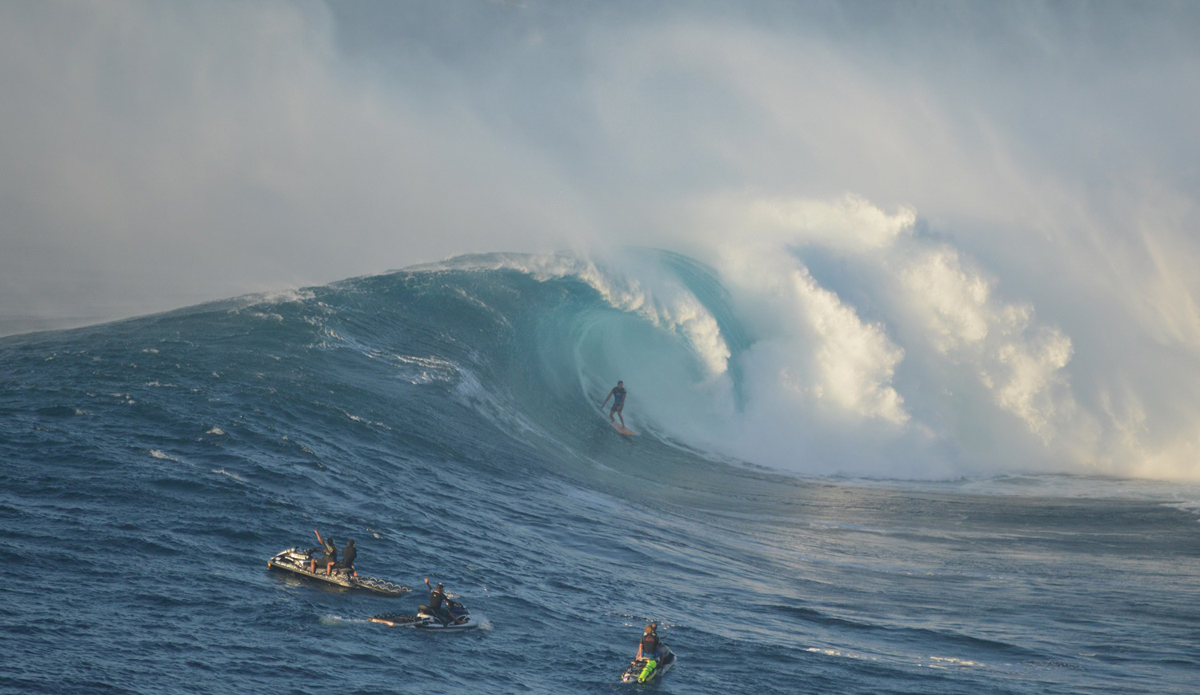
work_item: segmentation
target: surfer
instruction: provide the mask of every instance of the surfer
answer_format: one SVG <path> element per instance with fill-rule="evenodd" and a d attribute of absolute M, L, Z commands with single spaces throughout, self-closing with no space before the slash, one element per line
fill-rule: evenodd
<path fill-rule="evenodd" d="M 312 557 L 310 565 L 310 572 L 316 573 L 316 568 L 318 561 L 325 564 L 327 576 L 331 575 L 332 569 L 338 558 L 338 552 L 333 537 L 322 538 L 318 530 L 313 529 L 324 551 L 324 555 L 320 558 Z"/>
<path fill-rule="evenodd" d="M 620 419 L 621 427 L 625 426 L 622 412 L 626 395 L 626 391 L 623 386 L 623 381 L 619 380 L 615 386 L 606 397 L 604 402 L 600 406 L 602 410 L 608 402 L 609 398 L 613 398 L 613 404 L 609 416 L 612 422 L 614 414 Z"/>

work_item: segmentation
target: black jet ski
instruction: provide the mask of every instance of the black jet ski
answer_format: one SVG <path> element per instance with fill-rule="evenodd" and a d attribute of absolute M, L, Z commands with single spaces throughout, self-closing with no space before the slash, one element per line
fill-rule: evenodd
<path fill-rule="evenodd" d="M 622 683 L 652 683 L 662 678 L 674 665 L 676 661 L 676 657 L 669 647 L 664 644 L 662 648 L 662 655 L 656 667 L 647 677 L 645 681 L 638 681 L 645 668 L 648 660 L 644 659 L 635 659 L 621 676 Z"/>
<path fill-rule="evenodd" d="M 478 620 L 461 604 L 447 600 L 449 612 L 454 621 L 446 623 L 436 616 L 424 605 L 420 606 L 416 614 L 390 613 L 373 616 L 370 621 L 394 627 L 410 627 L 434 631 L 460 631 L 478 628 Z"/>
<path fill-rule="evenodd" d="M 358 576 L 357 573 L 344 568 L 335 568 L 331 575 L 326 575 L 324 567 L 318 567 L 316 573 L 309 570 L 311 559 L 316 549 L 303 550 L 299 548 L 292 548 L 279 552 L 268 561 L 268 568 L 287 572 L 330 584 L 353 589 L 362 589 L 386 596 L 399 597 L 411 592 L 410 588 L 382 579 Z"/>

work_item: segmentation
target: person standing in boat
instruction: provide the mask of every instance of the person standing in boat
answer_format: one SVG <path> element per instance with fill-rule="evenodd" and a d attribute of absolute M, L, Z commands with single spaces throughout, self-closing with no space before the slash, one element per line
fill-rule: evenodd
<path fill-rule="evenodd" d="M 615 386 L 606 397 L 600 407 L 602 410 L 611 397 L 614 401 L 609 416 L 612 422 L 614 414 L 620 418 L 621 426 L 625 426 L 623 419 L 623 407 L 626 395 L 626 390 L 623 386 L 623 381 L 619 380 Z"/>
<path fill-rule="evenodd" d="M 324 555 L 321 558 L 313 557 L 310 563 L 310 572 L 315 573 L 318 562 L 324 563 L 327 576 L 330 576 L 334 565 L 338 559 L 338 552 L 333 537 L 322 538 L 318 530 L 314 530 L 321 545 L 324 551 Z"/>

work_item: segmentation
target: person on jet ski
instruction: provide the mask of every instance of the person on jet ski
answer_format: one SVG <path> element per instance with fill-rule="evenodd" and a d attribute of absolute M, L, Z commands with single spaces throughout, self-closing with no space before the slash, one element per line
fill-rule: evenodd
<path fill-rule="evenodd" d="M 638 678 L 639 682 L 644 682 L 653 672 L 657 667 L 663 646 L 657 635 L 657 622 L 651 622 L 646 627 L 633 663 L 643 660 L 647 663 Z"/>
<path fill-rule="evenodd" d="M 450 608 L 458 606 L 445 595 L 443 584 L 439 582 L 435 589 L 431 586 L 428 578 L 425 578 L 426 585 L 430 587 L 430 597 L 428 606 L 421 606 L 426 609 L 445 626 L 451 623 L 457 623 L 458 619 L 451 613 Z"/>
<path fill-rule="evenodd" d="M 316 573 L 316 567 L 318 562 L 324 563 L 326 569 L 327 576 L 331 575 L 332 569 L 338 559 L 338 552 L 333 537 L 322 538 L 318 530 L 314 530 L 320 543 L 324 551 L 324 555 L 320 558 L 312 557 L 310 565 L 310 572 Z"/>
<path fill-rule="evenodd" d="M 342 559 L 338 566 L 345 569 L 352 574 L 355 574 L 354 562 L 356 555 L 355 541 L 350 539 L 342 552 Z"/>

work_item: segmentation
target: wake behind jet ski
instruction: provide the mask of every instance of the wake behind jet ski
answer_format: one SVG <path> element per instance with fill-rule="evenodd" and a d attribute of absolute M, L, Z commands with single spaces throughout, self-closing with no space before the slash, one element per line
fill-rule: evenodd
<path fill-rule="evenodd" d="M 622 683 L 649 683 L 660 679 L 674 666 L 676 659 L 674 654 L 666 644 L 661 642 L 657 635 L 657 623 L 651 622 L 645 629 L 636 656 L 621 677 Z"/>
<path fill-rule="evenodd" d="M 284 571 L 311 579 L 347 588 L 361 589 L 387 596 L 399 597 L 411 592 L 410 588 L 386 580 L 359 576 L 356 571 L 353 564 L 356 552 L 352 540 L 347 546 L 341 562 L 337 562 L 337 552 L 332 538 L 322 539 L 318 531 L 317 535 L 322 544 L 322 549 L 310 549 L 290 548 L 279 552 L 268 561 L 268 569 Z"/>
<path fill-rule="evenodd" d="M 393 613 L 383 614 L 372 617 L 370 621 L 394 627 L 411 627 L 430 630 L 457 631 L 472 629 L 478 626 L 478 622 L 463 605 L 447 597 L 442 584 L 438 583 L 436 588 L 430 587 L 430 604 L 419 606 L 416 614 Z M 430 582 L 426 577 L 425 582 L 428 587 Z"/>
<path fill-rule="evenodd" d="M 460 604 L 455 603 L 449 610 L 453 621 L 443 623 L 441 619 L 430 612 L 426 606 L 421 606 L 416 614 L 390 613 L 373 616 L 369 621 L 393 627 L 410 627 L 433 631 L 444 631 L 451 632 L 469 630 L 478 627 L 479 621 L 473 616 Z"/>

